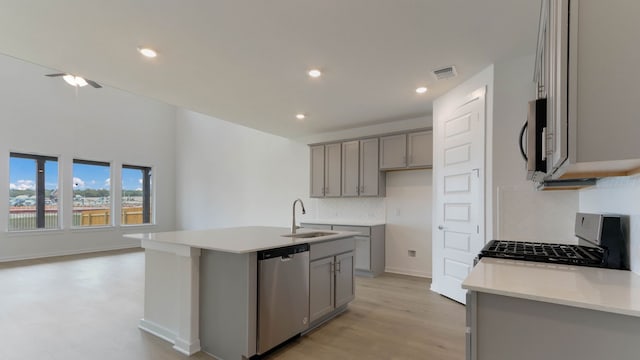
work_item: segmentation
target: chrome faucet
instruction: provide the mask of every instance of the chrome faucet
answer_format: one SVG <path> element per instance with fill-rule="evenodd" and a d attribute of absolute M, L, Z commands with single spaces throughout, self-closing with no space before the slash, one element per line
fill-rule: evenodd
<path fill-rule="evenodd" d="M 297 225 L 296 227 L 295 212 L 295 206 L 297 202 L 300 202 L 302 209 L 302 214 L 306 214 L 306 212 L 303 201 L 299 198 L 293 202 L 292 211 L 292 224 L 291 233 L 294 234 L 295 234 L 298 227 Z"/>

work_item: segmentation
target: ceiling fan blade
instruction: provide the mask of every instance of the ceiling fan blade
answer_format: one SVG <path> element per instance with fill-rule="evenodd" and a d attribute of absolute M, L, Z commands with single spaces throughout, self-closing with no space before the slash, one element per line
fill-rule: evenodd
<path fill-rule="evenodd" d="M 56 77 L 68 75 L 65 73 L 56 73 L 54 74 L 47 74 L 44 76 L 52 77 Z"/>
<path fill-rule="evenodd" d="M 84 80 L 90 85 L 95 88 L 102 88 L 102 86 L 96 82 L 92 80 L 86 79 Z"/>

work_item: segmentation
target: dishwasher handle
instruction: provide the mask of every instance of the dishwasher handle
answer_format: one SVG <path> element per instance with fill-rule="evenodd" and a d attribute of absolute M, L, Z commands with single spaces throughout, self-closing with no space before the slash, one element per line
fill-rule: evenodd
<path fill-rule="evenodd" d="M 279 257 L 281 258 L 281 261 L 287 261 L 293 258 L 295 254 L 306 252 L 308 252 L 310 248 L 308 243 L 303 244 L 298 244 L 291 246 L 284 247 L 259 251 L 258 252 L 258 260 L 260 261 L 267 260 Z"/>

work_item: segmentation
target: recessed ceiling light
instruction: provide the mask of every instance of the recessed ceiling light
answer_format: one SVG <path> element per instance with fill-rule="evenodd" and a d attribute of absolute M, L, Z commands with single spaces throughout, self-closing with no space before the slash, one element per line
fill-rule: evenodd
<path fill-rule="evenodd" d="M 78 76 L 70 75 L 72 74 L 68 74 L 63 76 L 64 81 L 68 83 L 70 85 L 76 87 L 83 87 L 87 85 L 87 81 L 83 78 Z"/>
<path fill-rule="evenodd" d="M 415 93 L 422 94 L 426 93 L 428 89 L 426 88 L 428 87 L 418 87 L 415 91 L 417 92 Z"/>
<path fill-rule="evenodd" d="M 139 47 L 138 50 L 143 56 L 150 58 L 154 58 L 157 56 L 157 52 L 154 50 L 150 48 L 143 47 Z"/>
<path fill-rule="evenodd" d="M 300 113 L 296 115 L 296 117 L 298 120 L 302 120 L 306 118 L 306 115 L 301 113 Z"/>
<path fill-rule="evenodd" d="M 321 76 L 322 74 L 322 72 L 318 69 L 312 69 L 308 71 L 308 75 L 311 77 L 316 78 Z"/>

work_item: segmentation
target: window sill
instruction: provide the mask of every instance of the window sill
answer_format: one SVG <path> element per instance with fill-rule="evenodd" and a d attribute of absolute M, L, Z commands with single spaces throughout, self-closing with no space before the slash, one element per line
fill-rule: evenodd
<path fill-rule="evenodd" d="M 39 236 L 56 234 L 60 234 L 64 233 L 64 229 L 57 228 L 55 229 L 43 229 L 21 230 L 6 230 L 7 237 L 18 237 L 35 236 Z"/>
<path fill-rule="evenodd" d="M 70 230 L 72 232 L 92 232 L 92 231 L 96 232 L 111 231 L 116 230 L 116 227 L 112 225 L 107 225 L 109 226 L 97 226 L 77 227 L 71 227 Z"/>

